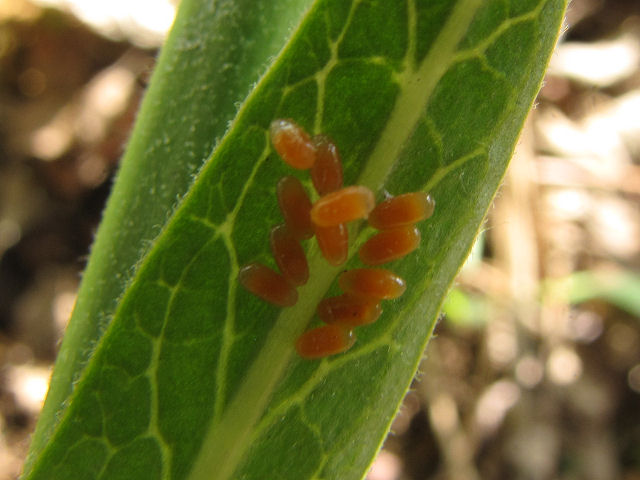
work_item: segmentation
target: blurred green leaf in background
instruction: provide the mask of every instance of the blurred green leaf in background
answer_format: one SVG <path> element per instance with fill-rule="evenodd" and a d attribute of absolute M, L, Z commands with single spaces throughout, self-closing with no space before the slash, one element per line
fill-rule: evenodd
<path fill-rule="evenodd" d="M 446 293 L 469 251 L 505 171 L 525 117 L 538 90 L 564 14 L 564 0 L 319 1 L 315 2 L 217 1 L 185 0 L 156 68 L 99 231 L 26 466 L 24 478 L 178 479 L 363 478 L 415 373 Z M 312 133 L 328 133 L 341 151 L 346 184 L 366 185 L 381 199 L 386 194 L 428 190 L 437 202 L 434 217 L 420 226 L 423 241 L 419 250 L 389 266 L 409 284 L 402 299 L 385 303 L 383 316 L 373 325 L 359 329 L 356 346 L 344 354 L 317 361 L 301 360 L 292 349 L 296 338 L 313 323 L 317 302 L 336 291 L 335 278 L 343 270 L 326 264 L 313 240 L 304 243 L 311 274 L 296 306 L 278 310 L 237 287 L 238 269 L 254 260 L 272 265 L 267 232 L 281 220 L 274 189 L 280 177 L 295 173 L 311 191 L 309 176 L 288 170 L 268 143 L 268 126 L 274 118 L 292 118 Z M 349 268 L 360 266 L 355 251 L 372 233 L 363 223 L 352 227 Z"/>
<path fill-rule="evenodd" d="M 611 271 L 586 271 L 576 272 L 566 278 L 549 280 L 543 285 L 543 289 L 550 299 L 559 298 L 566 300 L 571 304 L 578 304 L 596 299 L 604 300 L 636 317 L 640 317 L 640 276 L 633 271 L 623 270 L 613 270 Z"/>

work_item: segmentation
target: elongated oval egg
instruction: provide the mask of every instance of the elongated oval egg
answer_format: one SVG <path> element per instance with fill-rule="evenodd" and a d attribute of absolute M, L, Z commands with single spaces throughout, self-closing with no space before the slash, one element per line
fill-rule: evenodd
<path fill-rule="evenodd" d="M 310 218 L 311 202 L 302 184 L 296 177 L 290 176 L 285 176 L 278 181 L 276 188 L 276 193 L 279 205 L 286 224 L 297 239 L 306 239 L 313 237 L 313 226 Z"/>
<path fill-rule="evenodd" d="M 292 167 L 298 169 L 309 169 L 314 164 L 316 150 L 315 146 L 310 137 L 304 129 L 291 120 L 287 119 L 277 119 L 272 122 L 270 126 L 270 133 L 271 141 L 275 149 L 283 160 Z"/>
<path fill-rule="evenodd" d="M 371 190 L 366 187 L 357 185 L 346 187 L 341 189 L 327 194 L 314 203 L 311 210 L 311 219 L 314 224 L 323 227 L 333 226 L 355 220 L 367 218 L 368 215 L 375 206 L 375 199 Z"/>
<path fill-rule="evenodd" d="M 312 139 L 316 148 L 316 158 L 310 172 L 311 178 L 317 193 L 322 196 L 339 189 L 343 186 L 343 173 L 341 160 L 335 144 L 325 135 L 317 135 Z"/>
<path fill-rule="evenodd" d="M 338 277 L 338 283 L 341 289 L 346 293 L 357 296 L 375 300 L 394 299 L 400 297 L 406 289 L 406 284 L 404 280 L 390 271 L 385 269 L 377 269 L 362 268 L 345 271 Z"/>
<path fill-rule="evenodd" d="M 423 192 L 414 192 L 400 195 L 388 199 L 378 204 L 370 213 L 368 219 L 369 224 L 373 227 L 380 230 L 390 229 L 413 224 L 428 218 L 433 214 L 435 203 L 429 195 Z"/>
<path fill-rule="evenodd" d="M 341 265 L 347 260 L 348 254 L 348 230 L 344 224 L 340 224 L 335 226 L 325 227 L 315 226 L 314 230 L 317 242 L 323 257 L 332 265 L 336 266 Z"/>
<path fill-rule="evenodd" d="M 348 294 L 341 294 L 343 295 L 323 299 L 319 304 L 317 308 L 317 314 L 321 321 L 328 324 L 336 324 L 351 328 L 372 323 L 377 320 L 382 312 L 380 304 L 377 300 L 372 300 Z"/>
<path fill-rule="evenodd" d="M 239 272 L 238 277 L 240 284 L 250 292 L 268 302 L 283 307 L 292 306 L 298 301 L 298 294 L 296 290 L 284 277 L 268 267 L 259 263 L 252 263 L 242 267 Z"/>
<path fill-rule="evenodd" d="M 282 274 L 287 280 L 295 285 L 302 285 L 306 283 L 309 277 L 309 271 L 307 259 L 304 251 L 298 240 L 293 235 L 286 225 L 282 224 L 274 227 L 270 233 L 270 243 L 272 252 L 275 260 Z"/>
<path fill-rule="evenodd" d="M 352 330 L 343 327 L 339 325 L 325 325 L 306 332 L 299 337 L 295 346 L 298 353 L 302 358 L 309 359 L 316 359 L 343 352 L 349 349 L 355 342 L 355 336 Z"/>
<path fill-rule="evenodd" d="M 359 251 L 359 255 L 362 262 L 367 265 L 380 265 L 403 257 L 418 248 L 421 237 L 419 230 L 413 225 L 403 227 L 399 227 L 394 229 L 381 231 L 370 238 L 362 245 Z"/>

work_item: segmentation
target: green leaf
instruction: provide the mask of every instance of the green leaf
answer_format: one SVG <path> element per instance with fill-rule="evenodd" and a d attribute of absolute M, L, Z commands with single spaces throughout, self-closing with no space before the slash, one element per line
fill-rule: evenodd
<path fill-rule="evenodd" d="M 26 478 L 135 478 L 244 479 L 361 478 L 381 443 L 416 370 L 444 296 L 466 256 L 503 175 L 526 114 L 537 91 L 563 16 L 565 0 L 360 0 L 319 0 L 311 7 L 286 46 L 243 105 L 226 135 L 197 175 L 186 196 L 147 251 L 115 307 L 115 313 L 68 400 L 48 444 L 37 449 L 39 454 Z M 322 258 L 313 240 L 305 243 L 311 274 L 295 307 L 279 309 L 260 301 L 237 285 L 239 266 L 255 260 L 274 265 L 269 252 L 268 231 L 281 220 L 275 196 L 276 181 L 291 172 L 270 147 L 267 130 L 272 119 L 291 117 L 312 133 L 328 133 L 339 147 L 345 167 L 345 183 L 367 185 L 382 199 L 384 192 L 429 191 L 437 202 L 434 217 L 420 225 L 423 240 L 419 250 L 389 266 L 409 283 L 402 298 L 383 303 L 384 315 L 373 325 L 359 328 L 356 346 L 344 354 L 317 361 L 300 360 L 292 347 L 297 337 L 314 322 L 315 307 L 323 297 L 337 291 L 335 280 L 342 268 L 330 267 Z M 178 133 L 199 124 L 203 109 L 188 124 L 183 113 L 198 106 L 167 95 L 184 76 L 169 60 L 161 61 L 153 82 L 174 86 L 155 98 L 172 104 Z M 185 0 L 181 19 L 202 17 L 201 26 L 225 3 L 217 2 L 211 12 L 196 0 Z M 143 136 L 139 125 L 132 138 L 144 152 L 165 140 L 156 122 Z M 373 232 L 362 223 L 350 227 L 352 243 L 348 268 L 358 266 L 357 249 Z M 184 38 L 214 38 L 217 32 L 204 29 L 195 33 L 182 28 L 171 38 L 184 54 L 192 44 Z M 172 143 L 171 154 L 189 159 L 191 148 Z M 189 63 L 207 65 L 218 60 L 195 53 Z M 142 170 L 149 176 L 165 166 L 147 163 Z M 134 225 L 149 206 L 144 206 L 124 224 Z M 158 200 L 157 208 L 172 209 L 172 202 Z M 161 106 L 146 99 L 145 106 L 152 112 Z M 309 176 L 295 172 L 308 188 Z M 118 202 L 136 201 L 123 194 Z"/>
<path fill-rule="evenodd" d="M 186 193 L 197 171 L 208 158 L 218 139 L 222 137 L 237 112 L 237 104 L 242 101 L 263 72 L 267 63 L 282 47 L 282 43 L 312 0 L 245 0 L 217 1 L 215 5 L 184 0 L 180 9 L 172 33 L 164 47 L 143 104 L 93 247 L 73 313 L 57 359 L 47 398 L 34 435 L 25 469 L 29 470 L 32 461 L 47 442 L 82 371 L 115 310 L 135 267 L 161 230 L 179 198 Z"/>
<path fill-rule="evenodd" d="M 624 271 L 614 270 L 610 271 L 586 271 L 576 272 L 564 278 L 548 280 L 543 284 L 547 295 L 554 299 L 565 300 L 572 304 L 578 304 L 597 299 L 602 299 L 636 317 L 640 317 L 640 275 L 632 271 Z"/>

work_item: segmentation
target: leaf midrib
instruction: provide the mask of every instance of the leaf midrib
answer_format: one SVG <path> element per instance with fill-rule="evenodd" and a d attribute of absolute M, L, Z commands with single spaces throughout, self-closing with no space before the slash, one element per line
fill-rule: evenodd
<path fill-rule="evenodd" d="M 193 480 L 203 478 L 214 480 L 228 480 L 234 473 L 250 445 L 248 441 L 253 428 L 263 414 L 273 392 L 293 354 L 293 340 L 303 332 L 312 317 L 318 302 L 327 290 L 341 268 L 328 266 L 317 250 L 312 248 L 309 256 L 310 282 L 300 289 L 299 301 L 293 308 L 283 309 L 262 348 L 249 368 L 245 378 L 219 420 L 211 425 L 188 479 Z M 467 31 L 476 12 L 482 4 L 481 0 L 459 0 L 422 62 L 415 66 L 415 34 L 416 16 L 414 0 L 409 0 L 408 5 L 409 34 L 413 36 L 409 41 L 404 63 L 406 69 L 397 76 L 400 92 L 388 121 L 357 183 L 377 191 L 381 188 L 400 154 L 402 147 L 413 131 L 437 84 L 455 59 L 455 50 Z"/>

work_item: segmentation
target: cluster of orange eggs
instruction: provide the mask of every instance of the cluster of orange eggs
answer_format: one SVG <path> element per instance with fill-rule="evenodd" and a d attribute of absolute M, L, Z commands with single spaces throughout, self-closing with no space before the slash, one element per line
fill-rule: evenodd
<path fill-rule="evenodd" d="M 430 196 L 422 192 L 409 193 L 386 199 L 376 206 L 373 192 L 365 186 L 343 186 L 342 164 L 337 148 L 329 138 L 323 135 L 311 136 L 291 120 L 276 120 L 271 123 L 270 133 L 273 146 L 283 160 L 293 168 L 310 171 L 312 182 L 320 198 L 313 205 L 301 182 L 293 176 L 285 176 L 277 183 L 276 194 L 285 222 L 272 228 L 270 235 L 271 250 L 281 274 L 262 264 L 254 263 L 243 266 L 239 273 L 239 281 L 247 290 L 268 302 L 284 307 L 295 305 L 298 298 L 296 287 L 305 284 L 309 277 L 308 263 L 300 241 L 315 236 L 322 255 L 332 266 L 342 265 L 348 259 L 348 232 L 346 224 L 351 221 L 365 219 L 378 231 L 361 246 L 358 257 L 367 266 L 377 266 L 400 258 L 418 248 L 421 234 L 414 224 L 431 216 L 435 204 Z M 317 307 L 317 314 L 325 325 L 307 331 L 296 341 L 296 350 L 302 358 L 319 358 L 345 351 L 355 343 L 353 328 L 375 322 L 382 312 L 380 301 L 399 297 L 406 289 L 405 281 L 389 270 L 377 268 L 360 268 L 342 272 L 337 281 L 344 294 L 322 300 Z"/>

